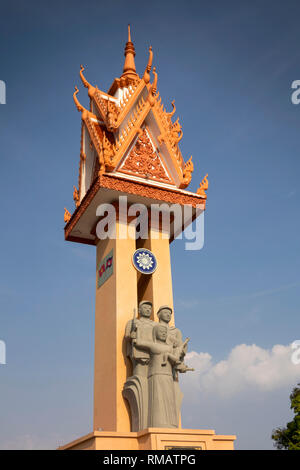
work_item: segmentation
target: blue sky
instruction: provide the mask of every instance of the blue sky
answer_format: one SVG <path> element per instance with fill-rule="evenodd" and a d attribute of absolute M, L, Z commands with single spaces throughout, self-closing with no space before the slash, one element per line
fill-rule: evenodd
<path fill-rule="evenodd" d="M 195 168 L 190 189 L 195 191 L 206 172 L 210 182 L 205 220 L 205 246 L 200 252 L 185 251 L 183 241 L 176 241 L 171 246 L 176 324 L 186 336 L 191 336 L 190 350 L 211 355 L 214 365 L 228 358 L 236 346 L 244 344 L 271 351 L 274 345 L 287 346 L 300 337 L 299 302 L 300 272 L 299 240 L 300 222 L 299 153 L 300 107 L 291 103 L 291 82 L 300 78 L 299 24 L 300 7 L 298 1 L 190 1 L 142 2 L 62 1 L 2 1 L 0 19 L 0 77 L 7 85 L 7 105 L 0 105 L 2 242 L 0 276 L 0 338 L 7 344 L 7 365 L 0 365 L 1 398 L 0 403 L 0 448 L 50 448 L 90 431 L 92 427 L 94 295 L 95 248 L 64 242 L 63 207 L 73 208 L 73 184 L 77 184 L 80 140 L 80 117 L 71 98 L 75 85 L 80 85 L 79 66 L 84 63 L 88 80 L 106 91 L 115 77 L 122 73 L 127 24 L 131 23 L 137 70 L 143 72 L 151 43 L 158 74 L 158 89 L 168 110 L 174 97 L 184 134 L 180 147 L 186 160 L 192 154 Z M 242 393 L 239 384 L 229 398 L 199 391 L 192 409 L 184 402 L 183 425 L 196 428 L 215 428 L 219 434 L 236 433 L 238 448 L 271 448 L 270 434 L 274 426 L 285 424 L 290 417 L 288 395 L 300 375 L 298 364 L 283 382 L 271 382 L 265 390 L 250 381 Z M 208 395 L 219 411 L 206 416 L 205 408 Z M 87 94 L 81 85 L 79 99 L 87 106 Z M 268 357 L 276 369 L 276 355 Z M 189 389 L 185 383 L 185 395 L 189 396 Z"/>

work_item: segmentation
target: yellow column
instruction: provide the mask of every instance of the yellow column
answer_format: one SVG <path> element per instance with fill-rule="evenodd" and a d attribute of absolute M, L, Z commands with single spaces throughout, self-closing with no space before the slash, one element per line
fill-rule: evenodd
<path fill-rule="evenodd" d="M 133 266 L 132 261 L 133 254 L 136 249 L 135 228 L 120 220 L 116 224 L 116 239 L 99 240 L 97 246 L 96 300 L 95 305 L 95 365 L 94 388 L 94 430 L 126 432 L 130 431 L 130 415 L 127 402 L 122 395 L 122 390 L 126 380 L 131 374 L 131 364 L 126 355 L 126 348 L 124 337 L 126 323 L 133 317 L 133 311 L 138 305 L 138 288 L 137 283 L 139 275 Z M 149 238 L 142 244 L 156 255 L 158 267 L 150 277 L 143 298 L 153 302 L 154 321 L 158 321 L 156 313 L 160 305 L 169 305 L 173 310 L 173 299 L 169 241 L 159 233 L 150 227 Z M 112 250 L 113 254 L 113 274 L 98 289 L 98 271 L 100 263 Z M 131 230 L 131 235 L 120 239 L 119 235 L 127 230 Z M 170 323 L 174 325 L 174 317 Z"/>
<path fill-rule="evenodd" d="M 96 276 L 95 328 L 95 365 L 94 388 L 94 430 L 101 428 L 106 431 L 130 431 L 130 418 L 127 404 L 122 395 L 122 389 L 127 377 L 131 375 L 130 362 L 126 357 L 124 334 L 126 323 L 133 315 L 133 310 L 137 305 L 137 273 L 132 264 L 132 256 L 135 250 L 135 242 L 134 238 L 118 239 L 121 223 L 118 221 L 116 225 L 116 239 L 99 240 L 97 247 L 97 270 L 102 259 L 113 250 L 113 273 L 100 288 L 97 287 L 98 281 L 98 272 Z"/>

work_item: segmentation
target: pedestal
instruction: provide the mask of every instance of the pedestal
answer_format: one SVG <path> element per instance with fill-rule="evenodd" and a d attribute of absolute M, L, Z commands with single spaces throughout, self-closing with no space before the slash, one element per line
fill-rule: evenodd
<path fill-rule="evenodd" d="M 236 436 L 232 435 L 216 435 L 214 430 L 171 429 L 155 428 L 149 428 L 142 431 L 136 432 L 117 432 L 95 431 L 69 443 L 63 446 L 59 447 L 59 450 L 152 450 L 169 450 L 173 449 L 202 450 L 233 450 Z"/>

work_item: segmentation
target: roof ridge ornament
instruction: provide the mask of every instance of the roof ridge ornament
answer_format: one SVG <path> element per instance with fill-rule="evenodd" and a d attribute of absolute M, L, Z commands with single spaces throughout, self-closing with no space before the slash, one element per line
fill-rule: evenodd
<path fill-rule="evenodd" d="M 152 46 L 150 46 L 149 49 L 149 57 L 148 61 L 144 74 L 143 79 L 146 84 L 148 84 L 150 81 L 150 73 L 152 65 L 153 57 Z"/>
<path fill-rule="evenodd" d="M 156 72 L 156 67 L 153 68 L 154 80 L 148 94 L 148 102 L 150 103 L 151 107 L 153 107 L 155 103 L 155 97 L 157 90 L 157 81 L 158 75 Z"/>
<path fill-rule="evenodd" d="M 194 166 L 192 160 L 192 155 L 187 162 L 185 164 L 183 170 L 182 180 L 180 186 L 178 186 L 182 189 L 186 188 L 190 183 L 192 178 L 192 174 L 194 169 Z"/>
<path fill-rule="evenodd" d="M 73 197 L 74 203 L 75 201 L 76 208 L 80 205 L 79 196 L 79 192 L 75 185 L 73 186 L 74 190 L 73 193 Z"/>
<path fill-rule="evenodd" d="M 86 68 L 82 65 L 80 65 L 80 70 L 79 74 L 83 84 L 87 89 L 88 87 L 88 94 L 91 99 L 93 97 L 96 90 L 96 88 L 89 83 L 86 79 L 83 74 L 83 72 L 85 69 Z"/>
<path fill-rule="evenodd" d="M 206 193 L 205 192 L 208 188 L 209 183 L 207 178 L 208 176 L 208 174 L 207 173 L 201 182 L 199 188 L 197 190 L 197 194 L 201 195 L 202 197 L 206 199 L 207 197 Z"/>
<path fill-rule="evenodd" d="M 175 99 L 173 99 L 171 103 L 172 107 L 173 108 L 171 112 L 168 113 L 166 112 L 167 119 L 171 120 L 172 117 L 175 113 L 176 112 Z M 172 125 L 172 122 L 171 123 Z"/>
<path fill-rule="evenodd" d="M 81 112 L 83 112 L 85 109 L 80 103 L 76 95 L 79 93 L 79 90 L 77 86 L 75 86 L 75 90 L 73 94 L 73 96 L 74 102 L 76 106 L 78 111 Z"/>
<path fill-rule="evenodd" d="M 67 223 L 70 221 L 71 217 L 71 213 L 65 208 L 64 209 L 64 222 Z"/>
<path fill-rule="evenodd" d="M 76 95 L 79 93 L 78 87 L 76 85 L 75 88 L 75 92 L 74 90 L 73 96 L 74 102 L 76 106 L 78 111 L 82 113 L 82 119 L 86 119 L 89 116 L 93 116 L 93 114 L 80 104 L 80 103 Z"/>

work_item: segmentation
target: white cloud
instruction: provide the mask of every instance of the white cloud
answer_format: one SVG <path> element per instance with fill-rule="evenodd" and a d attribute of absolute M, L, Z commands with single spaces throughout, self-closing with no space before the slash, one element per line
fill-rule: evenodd
<path fill-rule="evenodd" d="M 216 362 L 208 352 L 191 352 L 187 354 L 185 362 L 191 367 L 195 367 L 195 371 L 180 375 L 180 383 L 184 396 L 182 414 L 183 426 L 189 428 L 215 429 L 218 434 L 237 434 L 236 448 L 245 449 L 255 449 L 272 448 L 273 444 L 270 438 L 272 429 L 278 426 L 285 425 L 292 415 L 289 406 L 289 395 L 292 389 L 300 380 L 300 365 L 292 364 L 291 357 L 294 351 L 290 345 L 275 345 L 270 349 L 265 349 L 254 344 L 250 345 L 241 344 L 234 347 L 225 359 Z"/>
<path fill-rule="evenodd" d="M 211 355 L 207 353 L 198 353 L 194 351 L 187 354 L 186 361 L 190 366 L 195 368 L 195 371 L 184 377 L 182 381 L 184 387 L 191 385 L 204 393 L 213 393 L 216 395 L 224 397 L 231 397 L 250 387 L 259 391 L 271 391 L 282 386 L 295 384 L 300 375 L 300 367 L 295 366 L 291 360 L 293 350 L 290 345 L 286 346 L 282 345 L 276 345 L 270 350 L 262 348 L 254 344 L 250 345 L 242 344 L 233 348 L 227 358 L 216 363 L 214 363 Z"/>

